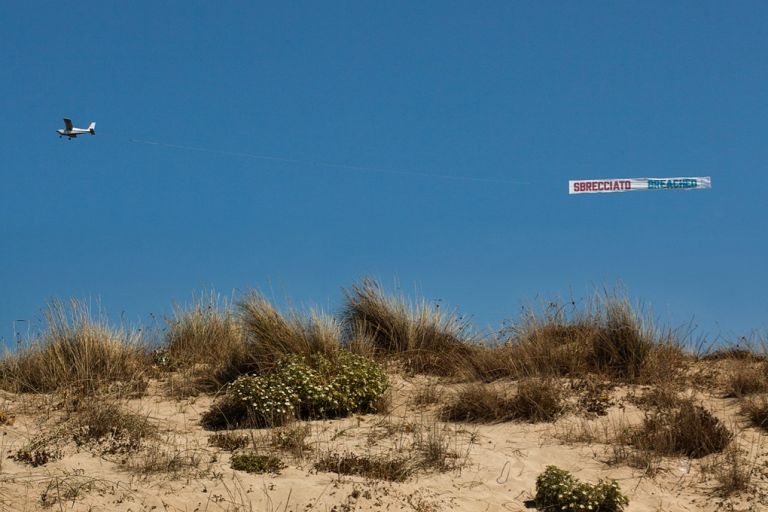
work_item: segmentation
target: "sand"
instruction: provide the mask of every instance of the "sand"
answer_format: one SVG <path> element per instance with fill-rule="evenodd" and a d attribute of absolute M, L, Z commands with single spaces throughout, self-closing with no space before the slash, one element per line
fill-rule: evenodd
<path fill-rule="evenodd" d="M 605 416 L 589 417 L 573 409 L 553 423 L 536 424 L 509 422 L 486 425 L 437 422 L 437 405 L 415 405 L 414 392 L 425 385 L 427 377 L 393 375 L 392 410 L 385 415 L 363 415 L 344 419 L 306 422 L 311 432 L 301 456 L 272 445 L 269 430 L 243 430 L 262 451 L 277 454 L 288 466 L 278 474 L 251 474 L 230 469 L 231 453 L 208 445 L 209 433 L 198 422 L 213 400 L 209 395 L 177 400 L 165 396 L 163 380 L 152 382 L 145 397 L 124 401 L 123 408 L 147 416 L 158 429 L 157 441 L 146 441 L 137 453 L 100 454 L 98 447 L 62 443 L 62 458 L 37 467 L 10 458 L 33 437 L 52 428 L 62 420 L 61 403 L 42 396 L 0 394 L 0 407 L 13 414 L 12 424 L 0 426 L 0 511 L 62 510 L 89 511 L 294 511 L 411 510 L 420 512 L 458 510 L 474 512 L 530 510 L 537 476 L 549 465 L 558 465 L 586 482 L 615 478 L 630 501 L 627 511 L 694 510 L 768 510 L 765 473 L 768 456 L 762 432 L 746 425 L 735 399 L 718 397 L 717 392 L 698 391 L 696 397 L 738 434 L 734 442 L 753 473 L 749 490 L 722 497 L 716 480 L 707 466 L 724 466 L 720 454 L 698 460 L 670 457 L 660 460 L 652 473 L 615 460 L 611 437 L 620 427 L 641 422 L 643 413 L 630 400 L 648 387 L 626 386 L 611 389 L 612 404 Z M 427 439 L 431 433 L 443 441 L 451 455 L 448 469 L 423 468 L 401 483 L 316 471 L 314 463 L 328 452 L 418 457 L 414 442 Z M 176 457 L 176 470 L 142 474 L 130 469 L 131 461 L 141 460 L 153 446 Z M 446 398 L 461 384 L 440 384 L 441 395 Z M 495 383 L 496 387 L 514 387 L 514 383 Z"/>

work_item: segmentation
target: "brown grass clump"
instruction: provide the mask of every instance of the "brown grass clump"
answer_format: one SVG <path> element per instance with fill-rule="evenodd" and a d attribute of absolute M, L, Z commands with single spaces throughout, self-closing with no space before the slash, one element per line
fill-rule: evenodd
<path fill-rule="evenodd" d="M 530 378 L 520 381 L 516 395 L 511 398 L 494 386 L 475 383 L 464 386 L 441 411 L 442 418 L 449 421 L 480 423 L 502 422 L 512 420 L 535 422 L 553 421 L 564 409 L 562 396 L 565 391 L 551 379 Z"/>
<path fill-rule="evenodd" d="M 717 457 L 710 461 L 702 467 L 702 471 L 706 474 L 711 474 L 716 480 L 718 484 L 716 490 L 719 495 L 726 496 L 749 489 L 751 485 L 754 468 L 754 464 L 747 460 L 738 448 L 732 445 L 722 455 Z"/>
<path fill-rule="evenodd" d="M 675 408 L 681 401 L 677 391 L 668 387 L 653 387 L 643 394 L 639 396 L 631 397 L 631 401 L 637 406 L 645 409 L 662 410 L 667 410 Z"/>
<path fill-rule="evenodd" d="M 131 390 L 135 390 L 137 384 L 143 382 L 144 361 L 138 333 L 111 328 L 103 317 L 92 318 L 88 306 L 73 300 L 68 307 L 60 301 L 50 303 L 45 315 L 47 330 L 34 342 L 13 355 L 6 355 L 0 363 L 0 386 L 11 391 L 44 393 L 66 389 L 82 394 L 92 394 L 111 383 L 126 383 Z"/>
<path fill-rule="evenodd" d="M 204 460 L 202 454 L 193 450 L 182 449 L 176 446 L 157 443 L 151 443 L 144 449 L 125 460 L 123 464 L 130 472 L 145 477 L 156 474 L 165 474 L 171 477 L 176 477 L 188 475 L 202 475 L 207 470 L 199 468 Z"/>
<path fill-rule="evenodd" d="M 637 448 L 644 451 L 654 451 L 662 455 L 683 455 L 693 458 L 700 458 L 710 454 L 723 451 L 729 444 L 733 438 L 733 434 L 719 419 L 706 409 L 696 404 L 691 399 L 679 399 L 674 406 L 657 409 L 647 414 L 640 429 L 632 435 L 632 444 Z"/>
<path fill-rule="evenodd" d="M 234 361 L 242 360 L 245 355 L 245 344 L 241 326 L 234 313 L 225 301 L 223 305 L 216 294 L 212 293 L 210 295 L 197 298 L 189 308 L 174 307 L 174 317 L 168 321 L 165 349 L 166 364 L 172 368 L 188 368 L 200 365 L 198 373 L 202 376 L 206 375 L 210 376 L 220 372 Z M 212 380 L 207 383 L 213 386 L 223 384 Z"/>
<path fill-rule="evenodd" d="M 366 279 L 344 291 L 346 301 L 342 314 L 348 343 L 356 349 L 382 356 L 388 355 L 397 357 L 412 371 L 444 376 L 455 375 L 466 367 L 464 359 L 470 353 L 469 323 L 452 313 L 443 313 L 438 306 L 431 306 L 425 300 L 412 305 L 404 296 L 387 296 L 376 281 Z"/>
<path fill-rule="evenodd" d="M 397 482 L 403 482 L 412 475 L 415 469 L 414 465 L 410 462 L 408 457 L 359 455 L 352 453 L 327 453 L 322 455 L 315 465 L 315 470 L 347 475 L 357 475 L 369 478 Z"/>
<path fill-rule="evenodd" d="M 742 412 L 750 421 L 753 425 L 764 430 L 768 431 L 768 398 L 764 396 L 759 398 L 746 401 L 742 407 Z"/>
<path fill-rule="evenodd" d="M 33 467 L 37 467 L 62 458 L 62 447 L 65 440 L 66 434 L 62 429 L 58 429 L 51 432 L 41 433 L 33 437 L 18 450 L 12 457 L 16 461 L 28 464 Z"/>
<path fill-rule="evenodd" d="M 511 419 L 515 401 L 493 386 L 476 383 L 472 383 L 462 387 L 453 399 L 442 408 L 441 415 L 444 420 L 461 422 L 482 423 L 503 422 Z"/>
<path fill-rule="evenodd" d="M 450 446 L 452 445 L 450 435 L 448 428 L 436 422 L 431 425 L 428 425 L 426 429 L 416 429 L 414 432 L 414 442 L 413 446 L 417 451 L 420 459 L 419 463 L 419 467 L 423 469 L 433 469 L 439 471 L 448 471 L 460 467 L 460 455 Z"/>
<path fill-rule="evenodd" d="M 685 372 L 683 371 L 686 361 L 693 360 L 693 357 L 685 351 L 677 339 L 669 332 L 664 339 L 655 342 L 647 356 L 638 376 L 636 382 L 647 384 L 663 384 L 668 385 L 673 382 L 677 382 L 684 378 Z"/>
<path fill-rule="evenodd" d="M 520 322 L 503 330 L 502 335 L 506 340 L 505 344 L 509 353 L 498 361 L 506 361 L 510 364 L 509 375 L 513 377 L 583 375 L 587 370 L 587 359 L 592 342 L 600 327 L 595 316 L 589 313 L 566 315 L 564 305 L 551 303 L 543 314 L 538 314 L 532 309 L 525 310 Z"/>
<path fill-rule="evenodd" d="M 749 369 L 738 369 L 728 376 L 726 384 L 726 396 L 738 398 L 745 396 L 768 391 L 768 376 L 765 368 L 753 368 Z"/>
<path fill-rule="evenodd" d="M 320 354 L 331 358 L 340 350 L 341 327 L 334 318 L 313 310 L 307 317 L 295 311 L 290 311 L 286 317 L 278 311 L 273 305 L 257 292 L 251 292 L 238 305 L 240 321 L 244 331 L 248 356 L 243 363 L 246 370 L 267 370 L 273 368 L 277 362 L 290 355 L 309 356 Z"/>
<path fill-rule="evenodd" d="M 415 406 L 424 406 L 433 405 L 439 403 L 442 397 L 442 390 L 437 382 L 433 381 L 429 381 L 417 387 L 412 397 L 412 401 Z"/>
<path fill-rule="evenodd" d="M 306 442 L 311 433 L 311 428 L 309 424 L 297 423 L 289 425 L 273 430 L 271 434 L 271 444 L 275 447 L 289 452 L 299 459 L 304 457 L 305 453 L 311 449 L 310 445 Z"/>
<path fill-rule="evenodd" d="M 231 466 L 233 469 L 250 473 L 261 474 L 266 473 L 279 474 L 286 466 L 279 458 L 273 455 L 267 455 L 252 453 L 233 454 L 231 461 Z"/>
<path fill-rule="evenodd" d="M 13 424 L 15 418 L 13 414 L 4 408 L 0 407 L 0 426 L 11 425 Z"/>
<path fill-rule="evenodd" d="M 208 437 L 208 445 L 220 448 L 223 450 L 232 452 L 244 448 L 249 445 L 251 438 L 245 435 L 232 432 L 219 432 Z"/>
<path fill-rule="evenodd" d="M 743 339 L 744 344 L 738 343 L 728 346 L 711 349 L 699 357 L 703 361 L 715 361 L 728 360 L 751 361 L 766 361 L 765 346 L 761 349 L 755 348 L 749 340 Z"/>
<path fill-rule="evenodd" d="M 522 420 L 534 423 L 541 422 L 550 422 L 557 418 L 564 410 L 563 399 L 564 389 L 553 380 L 549 379 L 532 378 L 523 380 L 519 384 L 517 394 L 512 403 L 512 417 L 518 420 Z"/>
<path fill-rule="evenodd" d="M 638 314 L 633 310 L 627 299 L 608 296 L 604 300 L 603 316 L 600 327 L 592 341 L 592 350 L 589 360 L 591 364 L 595 369 L 624 379 L 633 380 L 639 376 L 649 354 L 654 347 L 654 336 L 652 330 L 644 325 Z"/>
<path fill-rule="evenodd" d="M 72 438 L 78 446 L 91 446 L 97 448 L 100 453 L 105 454 L 125 453 L 137 450 L 145 439 L 154 436 L 156 429 L 145 416 L 123 411 L 117 403 L 99 401 L 88 404 L 76 412 L 71 421 L 73 432 Z"/>
<path fill-rule="evenodd" d="M 552 377 L 581 377 L 594 372 L 625 381 L 656 381 L 661 375 L 665 379 L 678 372 L 684 353 L 671 334 L 664 340 L 659 339 L 651 322 L 640 315 L 623 295 L 606 293 L 593 301 L 583 310 L 576 309 L 575 301 L 568 304 L 550 303 L 542 314 L 530 308 L 525 310 L 520 322 L 505 328 L 500 333 L 503 344 L 488 349 L 487 353 L 475 358 L 485 370 L 477 373 L 486 381 L 488 376 L 522 378 L 531 376 Z"/>

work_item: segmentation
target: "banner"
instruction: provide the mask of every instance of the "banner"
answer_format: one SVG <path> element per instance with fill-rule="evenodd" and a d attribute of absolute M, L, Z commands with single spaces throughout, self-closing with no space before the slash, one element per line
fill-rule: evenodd
<path fill-rule="evenodd" d="M 656 190 L 680 190 L 707 189 L 711 188 L 711 177 L 674 177 L 672 178 L 632 178 L 610 179 L 576 180 L 569 180 L 569 194 L 598 193 Z"/>

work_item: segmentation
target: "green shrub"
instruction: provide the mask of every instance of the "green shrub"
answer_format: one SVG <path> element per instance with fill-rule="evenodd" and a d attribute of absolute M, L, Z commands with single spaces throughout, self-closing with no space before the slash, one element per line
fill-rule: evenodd
<path fill-rule="evenodd" d="M 622 511 L 629 501 L 627 497 L 621 493 L 619 485 L 616 481 L 605 482 L 601 480 L 596 484 L 583 483 L 573 477 L 570 473 L 555 466 L 548 466 L 544 472 L 537 477 L 535 503 L 540 510 L 588 510 L 604 512 L 617 512 Z"/>
<path fill-rule="evenodd" d="M 341 352 L 331 360 L 318 353 L 307 358 L 295 356 L 284 359 L 278 363 L 274 372 L 264 375 L 239 377 L 229 386 L 223 400 L 215 405 L 203 419 L 203 423 L 212 428 L 234 425 L 274 426 L 283 424 L 293 417 L 310 418 L 344 417 L 355 411 L 365 412 L 375 410 L 376 401 L 381 397 L 387 388 L 387 378 L 382 368 L 373 361 L 348 352 Z M 227 416 L 223 422 L 221 415 Z"/>
<path fill-rule="evenodd" d="M 250 473 L 272 473 L 277 474 L 286 466 L 278 457 L 270 455 L 263 455 L 252 453 L 245 453 L 233 455 L 231 461 L 231 467 L 236 470 L 244 471 Z"/>

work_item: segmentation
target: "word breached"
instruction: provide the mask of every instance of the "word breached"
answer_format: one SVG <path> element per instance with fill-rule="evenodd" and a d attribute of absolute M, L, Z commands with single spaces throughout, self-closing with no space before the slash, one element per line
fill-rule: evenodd
<path fill-rule="evenodd" d="M 707 189 L 711 188 L 711 177 L 675 177 L 673 178 L 634 178 L 612 179 L 582 180 L 569 180 L 569 194 L 597 193 L 636 191 L 657 190 L 678 190 Z"/>

